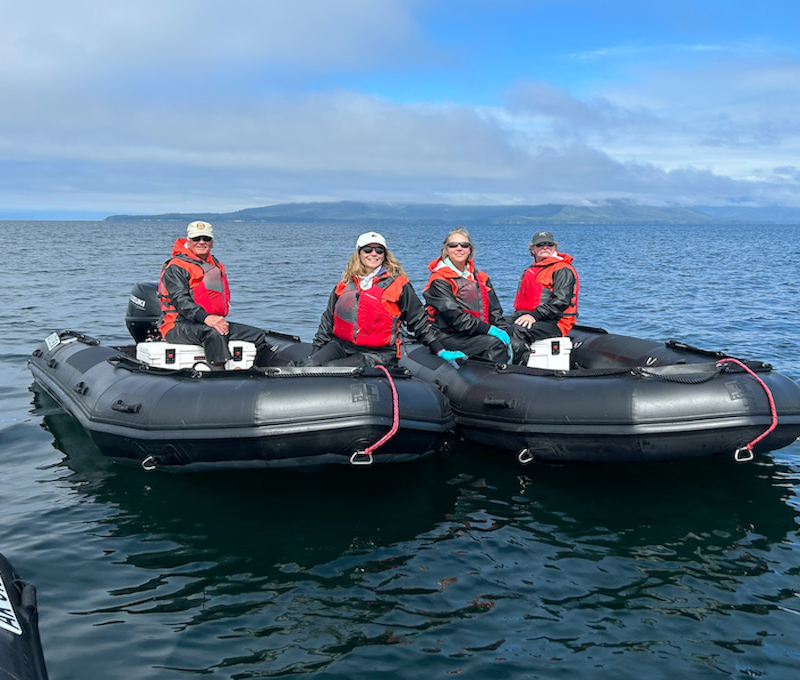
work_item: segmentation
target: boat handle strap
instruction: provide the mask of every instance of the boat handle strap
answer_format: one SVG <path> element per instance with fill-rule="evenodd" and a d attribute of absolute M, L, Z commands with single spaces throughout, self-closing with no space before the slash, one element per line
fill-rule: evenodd
<path fill-rule="evenodd" d="M 486 397 L 483 401 L 484 405 L 489 407 L 493 407 L 514 409 L 518 403 L 516 398 L 508 399 L 504 398 Z"/>
<path fill-rule="evenodd" d="M 131 413 L 133 414 L 138 413 L 141 409 L 142 405 L 141 403 L 133 404 L 125 404 L 122 400 L 118 400 L 111 405 L 112 410 L 124 413 Z"/>

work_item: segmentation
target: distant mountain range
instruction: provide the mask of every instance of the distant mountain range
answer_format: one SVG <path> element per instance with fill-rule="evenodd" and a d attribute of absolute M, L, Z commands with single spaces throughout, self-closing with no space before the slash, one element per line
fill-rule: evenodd
<path fill-rule="evenodd" d="M 632 204 L 624 201 L 613 201 L 600 206 L 582 206 L 551 204 L 522 206 L 493 205 L 477 206 L 464 206 L 440 204 L 418 204 L 370 203 L 343 201 L 339 202 L 291 203 L 246 209 L 227 213 L 172 213 L 157 215 L 115 215 L 107 217 L 106 221 L 144 220 L 165 221 L 189 221 L 200 219 L 211 221 L 308 222 L 341 222 L 354 223 L 409 222 L 439 224 L 468 224 L 472 223 L 495 224 L 616 224 L 633 223 L 674 224 L 737 223 L 771 223 L 800 224 L 800 208 L 774 207 L 761 208 L 737 207 L 661 207 Z"/>

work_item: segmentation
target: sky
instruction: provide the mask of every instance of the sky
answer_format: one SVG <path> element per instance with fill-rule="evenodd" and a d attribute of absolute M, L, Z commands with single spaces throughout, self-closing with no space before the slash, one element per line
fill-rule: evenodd
<path fill-rule="evenodd" d="M 596 204 L 619 199 L 650 205 L 800 206 L 800 2 L 793 0 L 270 0 L 0 0 L 0 219 L 96 219 L 112 214 L 224 212 L 279 203 L 341 200 L 462 204 Z"/>

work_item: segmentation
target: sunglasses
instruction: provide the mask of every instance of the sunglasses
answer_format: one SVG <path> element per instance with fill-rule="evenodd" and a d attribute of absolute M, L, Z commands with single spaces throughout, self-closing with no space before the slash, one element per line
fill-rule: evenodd
<path fill-rule="evenodd" d="M 213 237 L 203 235 L 203 236 L 192 237 L 190 240 L 194 242 L 204 241 L 205 242 L 211 242 L 213 239 Z"/>
<path fill-rule="evenodd" d="M 545 241 L 547 242 L 543 242 L 533 245 L 537 248 L 546 247 L 552 248 L 555 244 L 553 242 Z"/>
<path fill-rule="evenodd" d="M 378 254 L 384 254 L 386 249 L 382 246 L 363 246 L 360 250 L 365 253 L 370 254 L 374 252 Z"/>
<path fill-rule="evenodd" d="M 470 248 L 471 244 L 468 242 L 452 242 L 447 244 L 447 248 L 454 249 L 459 247 L 464 248 Z"/>

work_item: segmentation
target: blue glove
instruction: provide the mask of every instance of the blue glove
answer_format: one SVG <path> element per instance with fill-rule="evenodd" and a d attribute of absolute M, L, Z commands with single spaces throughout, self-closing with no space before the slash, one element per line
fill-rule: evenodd
<path fill-rule="evenodd" d="M 488 334 L 502 341 L 505 345 L 510 345 L 510 339 L 509 334 L 505 331 L 493 325 L 488 329 Z"/>
<path fill-rule="evenodd" d="M 443 349 L 438 352 L 437 356 L 450 363 L 454 368 L 458 369 L 459 365 L 457 362 L 458 359 L 467 359 L 468 357 L 466 354 L 460 351 L 455 351 Z"/>

